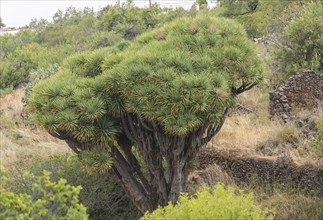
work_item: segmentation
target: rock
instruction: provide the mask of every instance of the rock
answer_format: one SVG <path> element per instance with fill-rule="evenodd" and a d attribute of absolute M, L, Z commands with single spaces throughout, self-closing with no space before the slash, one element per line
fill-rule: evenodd
<path fill-rule="evenodd" d="M 317 106 L 319 102 L 323 102 L 323 75 L 314 72 L 310 70 L 305 70 L 299 72 L 295 75 L 291 77 L 282 84 L 277 90 L 272 92 L 269 94 L 270 102 L 269 107 L 269 111 L 272 117 L 277 116 L 285 121 L 292 118 L 291 111 L 291 106 L 296 106 L 304 108 L 306 106 Z"/>

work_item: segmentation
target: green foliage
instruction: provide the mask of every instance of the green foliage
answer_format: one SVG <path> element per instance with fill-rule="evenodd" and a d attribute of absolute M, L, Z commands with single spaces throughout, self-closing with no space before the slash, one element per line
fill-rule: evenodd
<path fill-rule="evenodd" d="M 254 45 L 247 38 L 241 26 L 232 21 L 207 15 L 200 15 L 195 18 L 182 18 L 164 27 L 142 35 L 129 46 L 121 51 L 113 48 L 104 52 L 102 56 L 92 59 L 93 55 L 101 52 L 82 55 L 70 59 L 61 71 L 49 79 L 35 86 L 34 93 L 30 103 L 30 108 L 35 112 L 36 120 L 47 129 L 52 132 L 67 132 L 80 141 L 92 141 L 96 144 L 104 144 L 99 140 L 106 140 L 105 145 L 114 144 L 120 131 L 119 118 L 126 112 L 138 114 L 147 120 L 156 122 L 161 124 L 167 133 L 178 135 L 186 134 L 199 127 L 206 118 L 215 125 L 221 117 L 225 108 L 233 104 L 234 90 L 247 85 L 256 84 L 261 81 L 262 65 L 257 56 Z M 94 68 L 98 71 L 93 73 Z"/>
<path fill-rule="evenodd" d="M 20 84 L 29 82 L 29 77 L 30 71 L 35 70 L 39 68 L 48 68 L 49 66 L 60 62 L 69 55 L 74 52 L 72 48 L 66 45 L 59 46 L 50 48 L 43 47 L 36 43 L 32 43 L 16 49 L 7 55 L 2 61 L 0 67 L 0 89 L 4 89 L 11 86 L 15 88 Z"/>
<path fill-rule="evenodd" d="M 42 174 L 44 169 L 52 172 L 51 179 L 56 182 L 62 178 L 66 179 L 69 184 L 73 186 L 82 185 L 82 190 L 80 191 L 79 198 L 80 202 L 86 206 L 90 219 L 136 219 L 139 217 L 139 213 L 130 201 L 121 186 L 116 182 L 114 177 L 112 174 L 100 172 L 92 172 L 90 173 L 84 170 L 84 165 L 75 155 L 69 154 L 61 155 L 52 156 L 47 159 L 38 157 L 34 158 L 29 162 L 23 161 L 18 163 L 10 170 L 5 187 L 11 191 L 22 194 L 31 194 L 31 186 L 33 183 L 30 178 L 23 178 L 23 173 L 27 171 L 37 176 Z"/>
<path fill-rule="evenodd" d="M 292 4 L 299 4 L 299 2 L 292 1 L 286 0 L 277 1 L 259 0 L 221 0 L 221 8 L 225 11 L 221 11 L 223 16 L 232 18 L 242 24 L 251 38 L 256 38 L 261 37 L 268 34 L 272 32 L 276 27 L 282 25 L 277 22 L 282 13 L 286 7 Z"/>
<path fill-rule="evenodd" d="M 113 46 L 122 41 L 123 37 L 121 34 L 113 32 L 109 32 L 99 31 L 100 32 L 95 32 L 91 38 L 91 40 L 89 43 L 89 49 L 92 50 L 98 49 L 100 48 Z"/>
<path fill-rule="evenodd" d="M 154 212 L 150 213 L 147 212 L 141 219 L 145 220 L 154 219 L 226 219 L 269 219 L 274 219 L 274 215 L 269 210 L 263 210 L 256 205 L 253 198 L 253 194 L 248 194 L 241 192 L 236 192 L 235 188 L 229 187 L 225 188 L 222 184 L 218 184 L 212 189 L 204 187 L 197 192 L 195 196 L 190 196 L 187 194 L 182 194 L 179 199 L 178 203 L 174 206 L 170 203 L 165 207 L 159 207 Z"/>
<path fill-rule="evenodd" d="M 52 134 L 65 138 L 74 143 L 73 150 L 82 152 L 95 148 L 105 149 L 107 154 L 111 150 L 118 174 L 131 196 L 135 196 L 131 187 L 137 183 L 148 192 L 147 199 L 140 209 L 143 211 L 160 203 L 166 202 L 167 197 L 157 200 L 159 191 L 150 193 L 151 188 L 156 189 L 158 183 L 146 182 L 136 159 L 130 151 L 130 146 L 138 147 L 140 141 L 148 150 L 138 149 L 143 159 L 153 158 L 152 153 L 156 151 L 156 165 L 150 161 L 144 161 L 148 168 L 150 176 L 156 175 L 156 169 L 163 171 L 167 165 L 160 163 L 168 151 L 168 166 L 180 153 L 182 146 L 175 152 L 178 143 L 190 142 L 187 151 L 195 151 L 201 141 L 207 141 L 208 138 L 202 140 L 202 133 L 208 128 L 215 129 L 223 118 L 225 113 L 234 103 L 236 95 L 258 84 L 262 79 L 262 64 L 257 55 L 254 44 L 249 40 L 241 25 L 227 19 L 214 17 L 204 11 L 195 17 L 185 17 L 140 36 L 131 43 L 120 42 L 113 47 L 79 54 L 68 59 L 56 74 L 45 80 L 40 82 L 34 87 L 32 96 L 29 100 L 29 107 L 34 114 L 34 119 Z M 110 167 L 108 155 L 102 155 L 88 151 L 85 155 L 98 160 L 96 165 L 91 158 L 84 163 L 107 171 Z M 150 141 L 148 137 L 155 128 L 161 139 Z M 128 157 L 129 165 L 121 164 L 122 157 Z M 164 143 L 167 151 L 161 152 L 159 141 Z M 183 157 L 183 165 L 190 160 L 189 155 Z M 168 194 L 166 186 L 161 193 Z M 126 156 L 118 154 L 120 148 Z M 215 132 L 209 132 L 210 138 Z M 134 136 L 129 135 L 129 128 Z M 132 172 L 136 173 L 132 175 L 125 175 Z M 178 199 L 175 194 L 173 200 Z M 198 138 L 194 133 L 199 133 Z M 137 172 L 138 178 L 134 177 Z M 181 168 L 185 172 L 185 167 Z M 135 203 L 136 198 L 132 198 Z"/>
<path fill-rule="evenodd" d="M 22 47 L 23 46 L 28 44 L 35 43 L 36 39 L 36 37 L 34 33 L 30 30 L 28 29 L 26 30 L 22 30 L 15 34 L 16 35 L 5 34 L 1 36 L 0 37 L 0 56 L 2 61 L 11 53 L 17 49 Z"/>
<path fill-rule="evenodd" d="M 46 45 L 50 47 L 57 45 L 64 44 L 68 44 L 73 46 L 74 50 L 82 51 L 91 39 L 90 35 L 96 31 L 96 26 L 97 20 L 95 14 L 92 9 L 84 8 L 83 10 L 77 9 L 73 7 L 68 7 L 65 12 L 59 10 L 54 14 L 53 18 L 54 24 L 49 24 L 40 20 L 41 21 L 33 21 L 30 25 L 31 28 L 34 28 L 37 35 L 38 42 Z"/>
<path fill-rule="evenodd" d="M 30 73 L 29 77 L 29 81 L 25 89 L 25 94 L 23 98 L 22 99 L 23 104 L 26 105 L 28 104 L 28 100 L 30 97 L 32 92 L 32 88 L 35 84 L 41 80 L 45 79 L 49 77 L 58 71 L 59 67 L 59 65 L 58 64 L 54 64 L 52 65 L 45 69 L 46 68 L 40 68 L 36 70 L 32 70 Z"/>
<path fill-rule="evenodd" d="M 54 22 L 50 23 L 44 19 L 34 20 L 29 24 L 29 29 L 21 30 L 17 34 L 0 36 L 0 56 L 1 60 L 0 73 L 0 87 L 1 93 L 6 93 L 29 81 L 29 75 L 30 71 L 40 68 L 47 68 L 55 63 L 59 63 L 68 56 L 75 52 L 79 52 L 113 46 L 119 43 L 124 39 L 130 40 L 147 30 L 161 25 L 187 13 L 183 10 L 177 9 L 175 10 L 162 8 L 155 4 L 148 8 L 142 8 L 136 7 L 129 1 L 121 8 L 117 6 L 108 6 L 95 14 L 92 9 L 86 8 L 80 10 L 70 6 L 65 12 L 61 11 L 56 12 L 53 18 Z"/>
<path fill-rule="evenodd" d="M 0 190 L 1 195 L 0 204 L 0 218 L 3 219 L 76 219 L 88 219 L 85 206 L 79 203 L 78 196 L 82 187 L 76 187 L 68 185 L 65 179 L 60 179 L 57 183 L 50 180 L 51 172 L 44 171 L 42 176 L 36 177 L 29 173 L 24 173 L 24 179 L 29 179 L 33 182 L 30 194 L 22 193 L 18 194 L 13 192 L 7 191 L 1 187 Z"/>
<path fill-rule="evenodd" d="M 311 2 L 304 5 L 301 11 L 301 15 L 297 18 L 291 21 L 288 25 L 285 30 L 287 41 L 284 47 L 280 49 L 277 56 L 277 60 L 280 61 L 281 69 L 284 72 L 288 74 L 293 74 L 297 72 L 301 69 L 311 69 L 317 71 L 322 72 L 323 68 L 323 40 L 322 36 L 323 24 L 322 22 L 323 18 L 323 7 L 322 3 L 318 1 L 319 2 Z"/>
<path fill-rule="evenodd" d="M 113 159 L 110 154 L 106 150 L 98 148 L 94 148 L 86 151 L 83 151 L 80 156 L 80 161 L 82 165 L 84 171 L 90 174 L 92 174 L 96 172 L 105 174 L 106 173 L 111 169 L 113 161 Z"/>
<path fill-rule="evenodd" d="M 206 8 L 208 4 L 207 1 L 208 0 L 197 0 L 196 2 L 199 6 L 200 9 L 205 8 Z"/>
<path fill-rule="evenodd" d="M 140 8 L 135 6 L 132 1 L 128 1 L 120 7 L 117 5 L 112 6 L 108 6 L 102 10 L 99 14 L 99 29 L 116 32 L 116 33 L 121 34 L 124 38 L 129 40 L 133 39 L 137 36 L 149 29 L 161 26 L 167 22 L 177 17 L 182 16 L 184 12 L 175 11 L 166 8 L 162 8 L 156 4 L 151 5 L 151 7 L 147 8 Z"/>
<path fill-rule="evenodd" d="M 225 8 L 226 10 L 225 14 L 226 16 L 230 16 L 241 15 L 254 12 L 257 8 L 259 3 L 259 0 L 221 0 L 220 2 L 221 6 Z"/>
<path fill-rule="evenodd" d="M 301 69 L 312 69 L 322 73 L 323 65 L 322 49 L 323 47 L 321 30 L 323 29 L 321 20 L 323 12 L 321 0 L 302 1 L 290 1 L 286 0 L 278 1 L 254 0 L 238 0 L 240 1 L 227 0 L 221 1 L 222 10 L 215 9 L 216 12 L 220 11 L 224 16 L 230 17 L 238 21 L 245 27 L 248 34 L 251 38 L 256 38 L 263 37 L 264 42 L 268 43 L 267 48 L 273 47 L 272 55 L 273 59 L 271 66 L 276 69 L 279 67 L 280 78 L 284 78 L 299 71 Z M 252 3 L 257 3 L 257 7 L 252 11 L 248 10 Z"/>

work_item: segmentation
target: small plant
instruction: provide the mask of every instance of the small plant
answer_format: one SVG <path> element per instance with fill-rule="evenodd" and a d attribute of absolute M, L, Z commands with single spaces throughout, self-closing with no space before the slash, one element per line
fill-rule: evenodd
<path fill-rule="evenodd" d="M 22 193 L 20 194 L 5 190 L 2 184 L 0 190 L 1 195 L 0 204 L 0 219 L 58 219 L 88 219 L 88 216 L 86 212 L 86 208 L 81 204 L 79 202 L 78 196 L 80 192 L 81 188 L 80 186 L 76 187 L 68 185 L 66 179 L 61 179 L 57 182 L 52 182 L 50 179 L 51 173 L 47 171 L 43 171 L 43 176 L 36 177 L 29 173 L 24 173 L 24 178 L 28 178 L 33 180 L 31 194 Z M 2 170 L 1 175 L 1 181 L 6 180 L 7 175 Z"/>
<path fill-rule="evenodd" d="M 312 144 L 312 146 L 318 150 L 318 152 L 319 156 L 323 156 L 323 116 L 317 121 L 316 125 L 319 135 L 314 141 Z"/>
<path fill-rule="evenodd" d="M 287 143 L 292 143 L 292 144 L 297 142 L 298 134 L 297 135 L 297 130 L 294 124 L 289 124 L 285 126 L 284 126 L 280 132 L 280 134 L 278 136 L 278 142 Z"/>
<path fill-rule="evenodd" d="M 79 200 L 83 205 L 87 207 L 87 211 L 90 219 L 107 219 L 111 220 L 124 219 L 137 219 L 141 216 L 137 210 L 132 204 L 121 187 L 117 182 L 111 173 L 102 173 L 103 169 L 98 171 L 93 169 L 89 172 L 85 169 L 85 165 L 75 154 L 67 154 L 51 156 L 48 158 L 35 157 L 28 161 L 22 161 L 14 164 L 10 169 L 9 175 L 4 187 L 10 191 L 22 194 L 32 194 L 31 190 L 33 182 L 32 179 L 22 177 L 27 170 L 35 176 L 41 176 L 44 169 L 52 172 L 51 177 L 51 181 L 56 182 L 62 178 L 66 179 L 69 184 L 73 186 L 81 185 L 82 189 L 79 195 Z"/>
<path fill-rule="evenodd" d="M 183 194 L 179 197 L 179 201 L 175 206 L 170 203 L 165 207 L 158 207 L 154 212 L 150 213 L 146 212 L 142 219 L 142 220 L 169 219 L 220 219 L 274 219 L 274 213 L 267 210 L 263 210 L 254 203 L 253 194 L 247 194 L 240 191 L 238 194 L 235 189 L 231 187 L 225 188 L 223 184 L 218 184 L 213 188 L 203 187 L 197 192 L 196 196 L 190 196 L 187 194 Z"/>

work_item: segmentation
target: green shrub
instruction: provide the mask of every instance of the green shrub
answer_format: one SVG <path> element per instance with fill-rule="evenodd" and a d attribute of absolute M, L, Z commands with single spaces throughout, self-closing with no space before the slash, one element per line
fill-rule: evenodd
<path fill-rule="evenodd" d="M 42 176 L 37 177 L 29 173 L 25 173 L 23 177 L 33 183 L 30 190 L 30 194 L 23 193 L 19 194 L 6 190 L 1 186 L 0 191 L 1 196 L 0 203 L 0 219 L 53 219 L 88 219 L 88 216 L 86 212 L 86 208 L 81 204 L 79 202 L 78 196 L 81 189 L 80 185 L 76 187 L 68 185 L 65 179 L 61 179 L 57 182 L 52 182 L 50 179 L 51 172 L 44 171 Z M 2 171 L 1 180 L 5 181 L 5 175 Z"/>
<path fill-rule="evenodd" d="M 289 5 L 294 3 L 294 1 L 284 0 L 279 1 L 257 0 L 221 0 L 221 7 L 217 7 L 213 10 L 220 11 L 222 16 L 233 18 L 244 26 L 249 37 L 254 38 L 258 38 L 267 35 L 281 24 L 277 24 L 277 20 L 281 15 L 283 10 Z"/>
<path fill-rule="evenodd" d="M 86 206 L 90 217 L 90 219 L 138 219 L 140 215 L 136 208 L 133 205 L 120 185 L 115 180 L 113 174 L 98 172 L 91 174 L 83 170 L 83 168 L 76 156 L 71 154 L 51 156 L 49 159 L 39 158 L 33 158 L 31 162 L 27 163 L 24 161 L 16 164 L 15 167 L 10 170 L 10 178 L 6 185 L 11 191 L 18 193 L 31 193 L 30 190 L 32 183 L 29 179 L 23 178 L 23 173 L 28 170 L 35 175 L 40 175 L 43 171 L 45 169 L 52 172 L 52 180 L 57 181 L 61 178 L 66 179 L 68 183 L 74 186 L 82 185 L 82 189 L 79 196 L 80 202 Z"/>
<path fill-rule="evenodd" d="M 170 219 L 204 219 L 202 220 L 211 219 L 244 219 L 242 220 L 251 219 L 274 219 L 274 215 L 267 210 L 263 210 L 257 206 L 254 202 L 252 194 L 248 194 L 241 192 L 237 193 L 232 187 L 225 188 L 222 184 L 218 184 L 212 189 L 205 187 L 200 189 L 195 196 L 188 196 L 187 194 L 183 194 L 180 196 L 179 201 L 175 207 L 171 204 L 165 207 L 159 207 L 154 212 L 150 213 L 147 212 L 142 218 L 143 220 Z"/>
<path fill-rule="evenodd" d="M 88 44 L 89 49 L 92 50 L 98 49 L 100 48 L 113 46 L 118 43 L 123 39 L 123 36 L 121 34 L 113 32 L 114 31 L 108 32 L 100 31 L 102 32 L 95 32 L 91 38 L 91 39 Z"/>
<path fill-rule="evenodd" d="M 285 42 L 285 46 L 280 49 L 277 54 L 277 59 L 280 63 L 281 70 L 288 74 L 293 74 L 299 71 L 299 69 L 311 69 L 322 73 L 323 69 L 323 40 L 322 36 L 323 24 L 323 6 L 321 2 L 318 1 L 305 4 L 302 9 L 300 16 L 289 23 L 285 30 L 285 34 L 288 42 Z"/>
<path fill-rule="evenodd" d="M 22 102 L 26 105 L 27 105 L 29 97 L 31 96 L 32 88 L 38 81 L 45 79 L 57 72 L 59 68 L 59 66 L 58 64 L 54 64 L 46 68 L 40 68 L 36 70 L 32 70 L 29 75 L 29 81 L 25 89 L 25 94 L 22 100 Z"/>
<path fill-rule="evenodd" d="M 48 68 L 56 63 L 60 64 L 59 63 L 65 58 L 74 52 L 73 48 L 68 45 L 59 45 L 55 47 L 48 48 L 43 46 L 36 43 L 31 43 L 15 50 L 10 52 L 5 58 L 1 59 L 0 68 L 0 91 L 10 87 L 16 88 L 21 85 L 29 82 L 30 78 L 30 72 L 39 68 Z"/>

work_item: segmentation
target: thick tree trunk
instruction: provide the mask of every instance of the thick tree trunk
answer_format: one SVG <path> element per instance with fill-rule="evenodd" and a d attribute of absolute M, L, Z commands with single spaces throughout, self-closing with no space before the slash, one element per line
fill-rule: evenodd
<path fill-rule="evenodd" d="M 227 115 L 227 110 L 225 110 L 222 118 L 219 122 L 217 126 L 211 125 L 207 120 L 196 130 L 186 135 L 180 136 L 172 135 L 165 133 L 160 125 L 144 120 L 138 116 L 133 114 L 128 114 L 122 119 L 122 123 L 124 134 L 119 137 L 118 146 L 110 146 L 112 156 L 114 160 L 113 169 L 120 183 L 136 207 L 143 213 L 146 211 L 153 211 L 158 205 L 165 206 L 170 201 L 175 205 L 181 192 L 185 190 L 187 178 L 189 170 L 189 164 L 200 148 L 207 144 L 211 139 L 221 128 Z M 62 133 L 50 133 L 56 137 L 65 140 L 71 149 L 78 154 L 82 151 L 93 148 L 90 143 L 81 143 L 67 135 Z M 133 148 L 137 149 L 137 155 L 141 157 L 136 156 L 132 149 Z"/>
<path fill-rule="evenodd" d="M 181 192 L 185 190 L 189 168 L 189 164 L 200 148 L 207 144 L 214 135 L 217 134 L 222 126 L 227 115 L 227 110 L 225 110 L 222 118 L 216 126 L 209 124 L 207 119 L 200 128 L 184 136 L 178 136 L 167 134 L 163 131 L 161 126 L 151 122 L 145 121 L 141 118 L 133 114 L 126 115 L 123 119 L 123 127 L 127 138 L 133 142 L 134 146 L 139 152 L 142 157 L 142 161 L 149 173 L 144 176 L 142 172 L 137 159 L 129 150 L 127 154 L 123 150 L 123 156 L 128 165 L 119 168 L 117 173 L 120 181 L 140 211 L 153 211 L 158 205 L 165 206 L 170 201 L 175 205 Z M 124 171 L 127 166 L 129 170 L 126 174 L 122 173 L 120 169 Z M 115 168 L 119 166 L 120 161 L 115 160 Z M 134 166 L 131 162 L 130 157 L 139 166 Z"/>
<path fill-rule="evenodd" d="M 156 202 L 154 202 L 153 193 L 150 186 L 142 181 L 143 177 L 141 171 L 135 168 L 131 167 L 129 163 L 125 159 L 118 149 L 115 146 L 112 151 L 115 161 L 113 169 L 120 182 L 132 201 L 141 212 L 151 211 L 156 207 Z"/>

